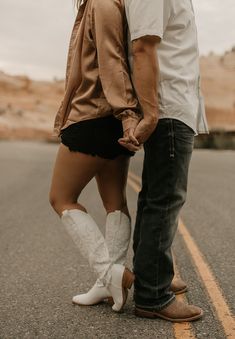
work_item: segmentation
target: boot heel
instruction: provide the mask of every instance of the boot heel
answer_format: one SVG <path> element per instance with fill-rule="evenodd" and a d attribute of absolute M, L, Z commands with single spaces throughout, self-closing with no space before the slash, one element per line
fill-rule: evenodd
<path fill-rule="evenodd" d="M 115 305 L 114 304 L 114 301 L 112 297 L 108 297 L 107 300 L 108 304 L 111 306 Z"/>
<path fill-rule="evenodd" d="M 135 276 L 129 269 L 125 268 L 125 271 L 124 271 L 122 284 L 123 288 L 126 288 L 130 289 L 131 288 L 134 281 L 135 280 Z"/>

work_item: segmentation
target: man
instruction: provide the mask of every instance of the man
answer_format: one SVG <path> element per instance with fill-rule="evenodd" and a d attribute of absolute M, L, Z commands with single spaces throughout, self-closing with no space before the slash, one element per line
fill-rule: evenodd
<path fill-rule="evenodd" d="M 157 317 L 176 322 L 197 320 L 202 317 L 203 311 L 198 307 L 177 301 L 170 287 L 174 273 L 171 247 L 177 227 L 180 210 L 184 203 L 186 198 L 188 170 L 193 148 L 194 136 L 199 133 L 207 133 L 207 126 L 202 98 L 200 92 L 199 59 L 197 36 L 192 0 L 125 0 L 126 13 L 129 26 L 131 44 L 130 49 L 130 61 L 135 89 L 143 112 L 143 119 L 137 126 L 130 126 L 129 131 L 119 142 L 132 150 L 136 150 L 144 143 L 145 154 L 142 178 L 142 189 L 139 195 L 137 216 L 134 235 L 134 271 L 136 275 L 134 297 L 136 307 L 135 312 L 137 316 L 153 318 Z"/>

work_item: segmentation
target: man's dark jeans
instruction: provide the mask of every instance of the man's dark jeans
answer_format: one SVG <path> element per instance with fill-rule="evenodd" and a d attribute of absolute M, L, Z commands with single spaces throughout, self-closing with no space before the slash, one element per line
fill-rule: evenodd
<path fill-rule="evenodd" d="M 173 263 L 171 249 L 172 242 L 174 238 L 178 223 L 179 212 L 184 203 L 186 198 L 188 171 L 194 143 L 194 131 L 178 119 L 160 119 L 156 129 L 145 144 L 145 154 L 142 178 L 142 189 L 139 195 L 137 216 L 134 234 L 134 271 L 136 276 L 134 298 L 136 306 L 159 310 L 167 306 L 174 299 L 174 295 L 170 290 L 170 285 L 174 275 Z"/>

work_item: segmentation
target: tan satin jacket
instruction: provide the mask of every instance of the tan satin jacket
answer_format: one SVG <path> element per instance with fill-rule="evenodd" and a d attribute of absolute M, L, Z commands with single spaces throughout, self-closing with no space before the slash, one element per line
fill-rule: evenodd
<path fill-rule="evenodd" d="M 55 118 L 53 135 L 58 136 L 60 135 L 61 130 L 73 123 L 81 121 L 105 116 L 113 114 L 117 118 L 122 120 L 123 128 L 125 131 L 127 121 L 129 126 L 141 118 L 141 114 L 139 109 L 137 100 L 131 83 L 127 61 L 127 24 L 125 14 L 125 9 L 123 0 L 85 0 L 79 9 L 72 32 L 68 53 L 66 74 L 65 93 L 62 102 Z"/>

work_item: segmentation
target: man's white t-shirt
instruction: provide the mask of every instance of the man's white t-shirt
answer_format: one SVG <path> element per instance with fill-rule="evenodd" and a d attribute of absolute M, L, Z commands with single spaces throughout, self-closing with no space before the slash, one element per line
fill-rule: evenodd
<path fill-rule="evenodd" d="M 199 53 L 198 48 L 197 32 L 193 7 L 192 0 L 124 0 L 125 4 L 126 14 L 129 27 L 130 41 L 148 35 L 156 35 L 162 39 L 157 49 L 160 73 L 158 90 L 160 118 L 172 118 L 180 120 L 194 130 L 195 134 L 202 133 L 208 133 L 208 128 L 205 113 L 205 109 L 200 87 Z M 132 59 L 130 46 L 129 42 L 130 64 L 132 67 Z"/>

